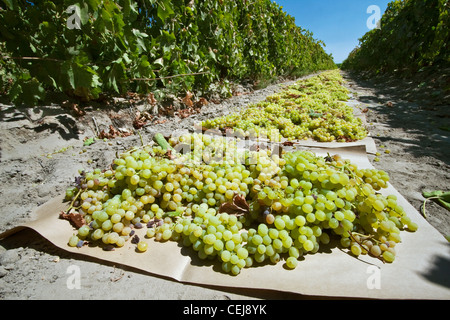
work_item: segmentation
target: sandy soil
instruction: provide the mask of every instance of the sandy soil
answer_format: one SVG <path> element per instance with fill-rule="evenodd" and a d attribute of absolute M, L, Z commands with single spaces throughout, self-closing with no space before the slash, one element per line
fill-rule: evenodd
<path fill-rule="evenodd" d="M 212 103 L 202 107 L 200 112 L 184 119 L 177 117 L 158 117 L 166 122 L 148 125 L 140 129 L 141 136 L 136 135 L 104 141 L 99 140 L 88 146 L 83 146 L 83 140 L 96 135 L 96 122 L 99 130 L 108 129 L 110 124 L 120 128 L 131 129 L 136 110 L 144 111 L 148 106 L 128 104 L 124 106 L 105 108 L 89 107 L 85 116 L 76 117 L 58 104 L 37 108 L 16 108 L 0 103 L 1 131 L 0 154 L 0 212 L 1 218 L 0 233 L 31 219 L 33 209 L 65 191 L 81 168 L 88 170 L 98 167 L 103 168 L 110 163 L 115 154 L 136 145 L 150 142 L 154 133 L 159 132 L 169 135 L 176 129 L 191 130 L 194 124 L 202 119 L 215 117 L 256 102 L 277 91 L 290 82 L 286 82 L 251 92 L 242 88 L 243 93 L 216 104 Z M 75 257 L 57 248 L 31 230 L 25 230 L 0 241 L 0 299 L 251 299 L 300 299 L 304 296 L 270 291 L 225 289 L 185 284 L 140 272 L 127 267 L 110 265 L 80 256 Z M 369 128 L 380 152 L 379 162 L 373 162 L 375 167 L 386 170 L 391 176 L 391 183 L 418 210 L 424 199 L 421 195 L 422 190 L 450 190 L 450 132 L 439 128 L 449 125 L 450 106 L 424 92 L 430 88 L 391 79 L 360 77 L 344 73 L 352 92 L 367 109 Z M 427 207 L 429 222 L 444 235 L 450 235 L 450 216 L 447 210 L 431 202 Z M 67 285 L 68 267 L 77 265 L 81 271 L 81 289 L 69 289 Z M 390 149 L 389 154 L 383 152 Z"/>

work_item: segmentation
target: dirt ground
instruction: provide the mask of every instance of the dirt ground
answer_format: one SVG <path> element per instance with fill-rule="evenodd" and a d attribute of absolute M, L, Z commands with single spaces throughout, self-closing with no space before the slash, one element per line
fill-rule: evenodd
<path fill-rule="evenodd" d="M 58 104 L 37 108 L 16 108 L 6 104 L 0 104 L 0 133 L 0 212 L 1 218 L 0 233 L 33 219 L 32 210 L 60 194 L 71 184 L 79 169 L 103 168 L 109 165 L 115 154 L 142 143 L 149 143 L 156 131 L 168 135 L 178 129 L 191 130 L 198 121 L 228 113 L 263 99 L 291 82 L 284 82 L 259 90 L 252 91 L 242 87 L 237 95 L 219 103 L 210 102 L 191 116 L 184 118 L 177 116 L 159 116 L 139 130 L 139 134 L 104 141 L 99 139 L 89 146 L 84 146 L 83 139 L 95 137 L 98 130 L 108 130 L 110 124 L 131 131 L 136 110 L 144 111 L 151 107 L 144 104 L 132 104 L 120 101 L 123 105 L 106 109 L 92 105 L 84 116 L 78 117 Z M 185 284 L 140 272 L 127 267 L 112 265 L 81 256 L 73 256 L 53 245 L 33 231 L 24 230 L 0 241 L 0 299 L 178 299 L 300 299 L 304 296 L 280 292 L 224 289 Z M 393 186 L 419 211 L 424 199 L 420 193 L 424 190 L 450 190 L 450 164 L 449 99 L 436 98 L 432 87 L 381 77 L 372 78 L 343 73 L 349 88 L 367 112 L 368 129 L 376 143 L 379 153 L 379 161 L 374 161 L 376 156 L 370 156 L 373 165 L 388 172 Z M 430 202 L 427 206 L 428 221 L 444 236 L 450 235 L 450 216 L 448 210 Z M 77 265 L 81 271 L 81 289 L 69 289 L 67 285 L 68 267 Z"/>

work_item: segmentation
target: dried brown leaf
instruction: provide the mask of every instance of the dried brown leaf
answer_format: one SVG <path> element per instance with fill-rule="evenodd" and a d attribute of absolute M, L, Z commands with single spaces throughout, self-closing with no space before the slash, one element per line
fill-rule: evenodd
<path fill-rule="evenodd" d="M 201 97 L 196 103 L 197 107 L 201 107 L 207 105 L 208 103 L 208 102 L 205 98 Z"/>
<path fill-rule="evenodd" d="M 166 157 L 170 160 L 172 160 L 176 158 L 177 157 L 173 154 L 171 149 L 168 149 L 165 154 Z"/>
<path fill-rule="evenodd" d="M 62 103 L 63 107 L 68 108 L 74 115 L 75 116 L 80 117 L 86 114 L 86 112 L 78 106 L 79 105 L 73 102 L 66 101 Z"/>
<path fill-rule="evenodd" d="M 143 115 L 138 111 L 137 110 L 134 121 L 133 122 L 133 127 L 137 129 L 139 129 L 146 125 L 148 119 L 147 119 L 145 115 Z"/>
<path fill-rule="evenodd" d="M 78 229 L 82 226 L 86 224 L 86 222 L 83 216 L 79 213 L 71 210 L 69 213 L 62 211 L 59 216 L 62 219 L 68 220 L 72 225 L 73 226 Z"/>
<path fill-rule="evenodd" d="M 149 104 L 154 105 L 158 104 L 157 103 L 157 100 L 155 98 L 153 93 L 149 93 L 147 96 L 147 100 Z"/>
<path fill-rule="evenodd" d="M 250 209 L 250 208 L 246 200 L 242 195 L 236 194 L 235 194 L 231 202 L 226 202 L 222 204 L 219 208 L 219 213 L 226 212 L 226 213 L 235 215 L 240 216 L 249 213 Z"/>
<path fill-rule="evenodd" d="M 191 107 L 194 105 L 193 101 L 191 100 L 193 96 L 193 94 L 189 91 L 187 91 L 186 95 L 182 100 L 182 101 L 186 106 Z"/>
<path fill-rule="evenodd" d="M 109 131 L 107 132 L 104 130 L 101 131 L 99 135 L 99 138 L 102 139 L 106 138 L 107 139 L 112 139 L 118 137 L 124 137 L 132 135 L 133 133 L 129 131 L 121 131 L 115 128 L 111 125 L 109 127 Z"/>

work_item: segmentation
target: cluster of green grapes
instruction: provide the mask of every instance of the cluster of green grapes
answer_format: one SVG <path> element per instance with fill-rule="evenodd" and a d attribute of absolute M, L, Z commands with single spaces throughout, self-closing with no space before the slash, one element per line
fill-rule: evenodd
<path fill-rule="evenodd" d="M 268 97 L 263 101 L 249 106 L 243 110 L 229 115 L 203 121 L 202 126 L 206 128 L 220 129 L 231 128 L 239 130 L 246 136 L 266 137 L 273 141 L 279 141 L 283 138 L 290 140 L 301 140 L 311 138 L 321 142 L 340 141 L 338 142 L 354 141 L 364 139 L 368 133 L 361 119 L 354 117 L 352 107 L 345 103 L 348 99 L 348 89 L 343 86 L 343 79 L 337 70 L 332 70 L 308 79 L 300 81 L 279 93 Z"/>
<path fill-rule="evenodd" d="M 196 251 L 200 259 L 218 259 L 222 264 L 223 271 L 235 275 L 256 263 L 277 263 L 284 259 L 288 268 L 295 268 L 301 256 L 317 252 L 321 244 L 328 244 L 334 239 L 341 246 L 350 250 L 354 255 L 368 254 L 390 263 L 395 260 L 395 245 L 401 241 L 400 232 L 405 229 L 415 231 L 418 227 L 406 214 L 393 195 L 385 196 L 377 192 L 388 185 L 389 175 L 381 170 L 359 168 L 354 164 L 337 156 L 320 157 L 309 151 L 291 151 L 278 155 L 269 150 L 245 151 L 238 149 L 234 140 L 194 133 L 168 140 L 175 149 L 182 144 L 190 146 L 192 152 L 176 153 L 172 151 L 170 155 L 159 146 L 146 146 L 125 152 L 115 159 L 111 168 L 103 171 L 97 169 L 78 178 L 77 186 L 67 190 L 66 194 L 72 205 L 72 209 L 83 216 L 85 222 L 69 240 L 69 246 L 81 246 L 86 242 L 97 242 L 110 249 L 123 246 L 128 241 L 135 243 L 139 251 L 146 251 L 152 237 L 157 241 L 178 241 Z M 135 229 L 146 228 L 145 238 L 136 237 Z"/>

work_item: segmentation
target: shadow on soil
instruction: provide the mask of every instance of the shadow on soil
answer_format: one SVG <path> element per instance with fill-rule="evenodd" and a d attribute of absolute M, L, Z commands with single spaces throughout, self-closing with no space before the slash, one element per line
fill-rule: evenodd
<path fill-rule="evenodd" d="M 343 72 L 343 76 L 352 85 L 353 89 L 364 92 L 356 98 L 376 112 L 388 129 L 400 129 L 411 134 L 411 139 L 407 137 L 397 140 L 406 146 L 405 151 L 417 157 L 434 157 L 450 166 L 450 69 L 445 69 L 438 75 L 431 74 L 417 75 L 411 79 L 403 79 L 390 75 L 372 76 L 368 74 Z M 392 138 L 388 136 L 384 137 L 376 137 L 381 143 Z M 369 113 L 368 122 L 372 121 Z"/>

